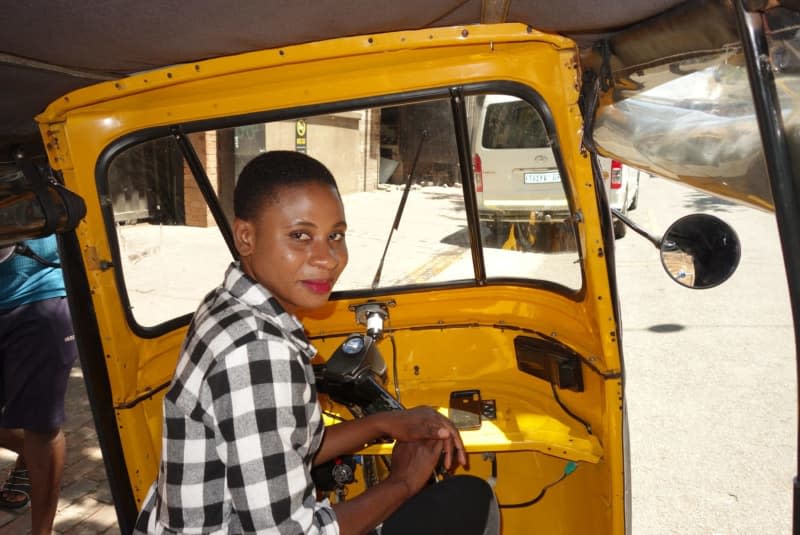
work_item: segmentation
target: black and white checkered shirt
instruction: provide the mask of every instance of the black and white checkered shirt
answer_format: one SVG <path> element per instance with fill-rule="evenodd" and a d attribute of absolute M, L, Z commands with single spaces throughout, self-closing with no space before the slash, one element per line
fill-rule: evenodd
<path fill-rule="evenodd" d="M 312 534 L 338 534 L 338 523 L 328 502 L 317 502 L 310 472 L 312 460 L 321 443 L 324 430 L 310 360 L 316 354 L 297 319 L 285 311 L 264 287 L 254 282 L 234 263 L 228 268 L 223 285 L 208 294 L 191 322 L 171 386 L 164 398 L 164 418 L 161 461 L 158 478 L 149 491 L 138 519 L 136 533 L 160 534 L 177 532 L 211 534 L 250 533 Z"/>

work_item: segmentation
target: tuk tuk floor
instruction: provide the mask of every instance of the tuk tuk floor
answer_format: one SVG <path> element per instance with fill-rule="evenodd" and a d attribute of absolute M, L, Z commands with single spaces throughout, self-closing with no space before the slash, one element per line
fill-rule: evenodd
<path fill-rule="evenodd" d="M 54 525 L 54 535 L 93 535 L 97 534 L 112 535 L 120 533 L 115 509 L 112 500 L 99 444 L 79 362 L 76 363 L 72 370 L 67 392 L 66 403 L 67 419 L 63 427 L 66 438 L 66 457 L 58 507 Z M 30 504 L 14 511 L 0 508 L 0 535 L 22 535 L 30 533 L 31 523 Z M 13 467 L 16 457 L 14 453 L 0 448 L 0 485 L 6 478 L 8 473 Z"/>

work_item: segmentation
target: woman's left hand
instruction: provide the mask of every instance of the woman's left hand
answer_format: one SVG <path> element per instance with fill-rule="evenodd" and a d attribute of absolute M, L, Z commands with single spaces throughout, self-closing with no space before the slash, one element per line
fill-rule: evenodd
<path fill-rule="evenodd" d="M 454 455 L 458 465 L 467 466 L 467 458 L 464 446 L 458 430 L 450 420 L 430 407 L 422 406 L 411 409 L 381 413 L 384 418 L 383 431 L 396 440 L 402 442 L 410 442 L 424 440 L 441 440 L 443 447 L 442 452 L 445 456 L 444 461 L 445 468 L 449 470 L 454 466 Z"/>

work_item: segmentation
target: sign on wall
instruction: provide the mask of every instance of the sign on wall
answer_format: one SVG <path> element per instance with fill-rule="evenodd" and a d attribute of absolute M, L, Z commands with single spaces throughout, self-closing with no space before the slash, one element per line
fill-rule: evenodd
<path fill-rule="evenodd" d="M 295 125 L 295 148 L 296 152 L 305 153 L 307 152 L 307 125 L 305 119 L 297 119 Z"/>

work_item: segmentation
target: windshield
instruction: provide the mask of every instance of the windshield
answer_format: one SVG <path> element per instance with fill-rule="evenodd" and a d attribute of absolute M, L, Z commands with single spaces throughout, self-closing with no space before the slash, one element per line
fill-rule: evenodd
<path fill-rule="evenodd" d="M 618 85 L 601 105 L 597 115 L 593 137 L 600 151 L 661 176 L 676 179 L 711 192 L 721 197 L 740 201 L 759 208 L 773 210 L 773 204 L 764 162 L 760 137 L 741 45 L 733 41 L 723 49 L 705 55 L 637 71 L 629 75 L 624 88 Z M 797 147 L 800 130 L 798 99 L 800 95 L 798 45 L 798 14 L 784 8 L 769 11 L 766 24 L 783 119 L 789 143 Z"/>
<path fill-rule="evenodd" d="M 338 292 L 371 292 L 401 287 L 474 284 L 480 272 L 472 249 L 478 249 L 487 280 L 544 281 L 574 293 L 582 287 L 582 269 L 570 206 L 540 113 L 528 102 L 502 95 L 468 96 L 461 110 L 470 137 L 464 139 L 481 181 L 472 187 L 479 202 L 473 209 L 478 232 L 470 232 L 464 182 L 470 178 L 460 162 L 453 103 L 449 97 L 384 106 L 326 112 L 195 132 L 184 137 L 165 136 L 125 148 L 113 157 L 106 176 L 106 206 L 112 206 L 120 265 L 132 317 L 139 325 L 154 326 L 193 311 L 203 296 L 218 284 L 234 255 L 224 236 L 233 218 L 233 193 L 239 172 L 252 157 L 269 150 L 292 150 L 307 153 L 323 162 L 334 174 L 345 206 L 349 262 L 334 289 Z M 491 149 L 481 148 L 478 138 L 492 140 Z M 202 248 L 204 261 L 198 264 L 196 249 Z M 195 157 L 201 169 L 188 163 Z M 489 104 L 504 101 L 498 108 Z"/>

